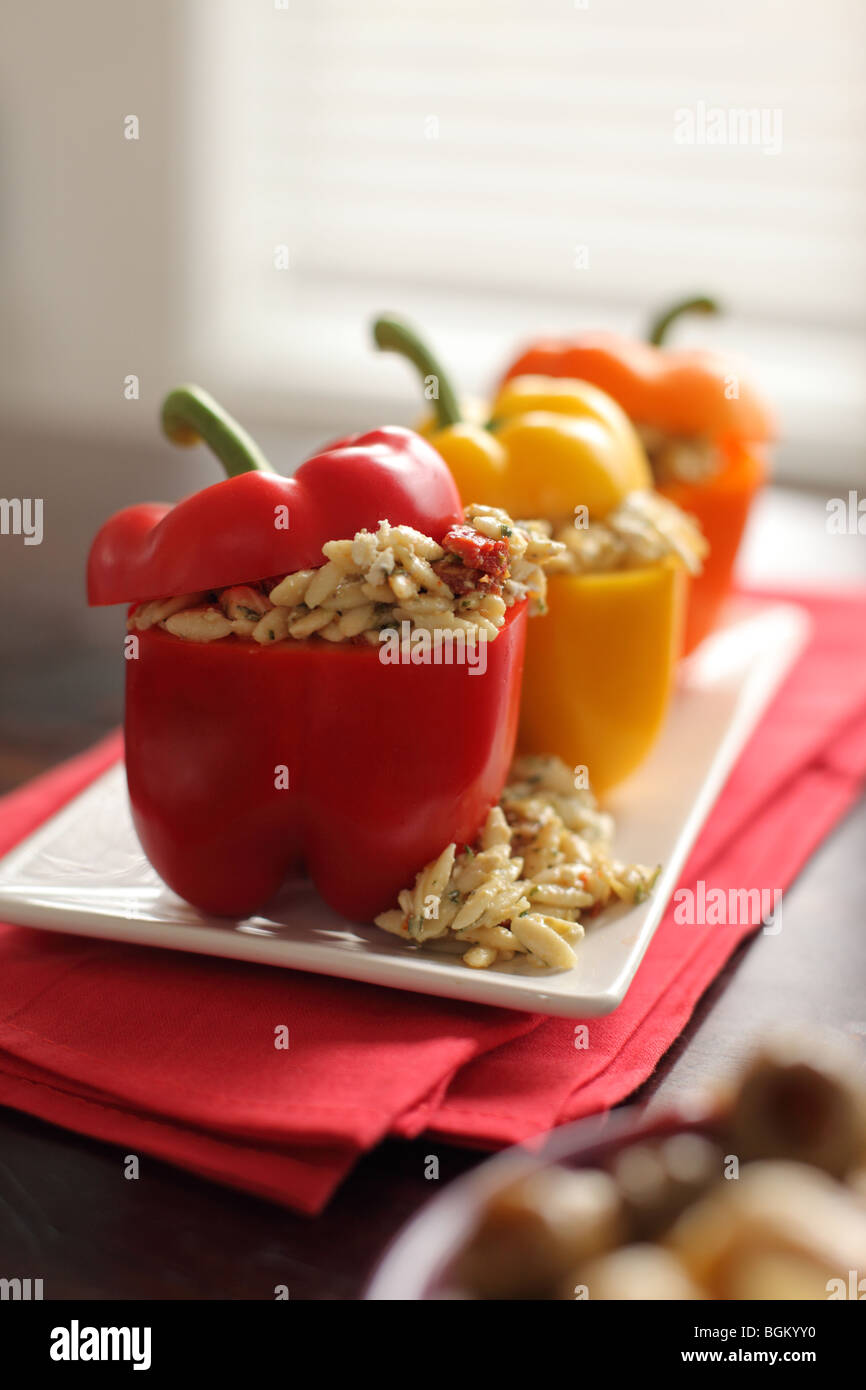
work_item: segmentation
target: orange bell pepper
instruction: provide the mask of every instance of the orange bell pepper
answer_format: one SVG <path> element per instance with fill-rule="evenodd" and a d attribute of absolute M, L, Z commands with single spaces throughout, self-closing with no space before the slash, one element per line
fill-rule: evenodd
<path fill-rule="evenodd" d="M 655 320 L 646 342 L 611 333 L 593 332 L 571 340 L 541 340 L 529 346 L 507 369 L 503 381 L 530 374 L 583 379 L 603 389 L 622 407 L 640 431 L 652 430 L 680 444 L 701 443 L 713 449 L 709 471 L 692 481 L 657 477 L 656 489 L 699 520 L 710 547 L 701 574 L 691 580 L 684 640 L 684 652 L 691 651 L 714 626 L 731 585 L 733 567 L 751 505 L 768 474 L 765 444 L 775 435 L 775 422 L 767 405 L 730 360 L 708 351 L 668 349 L 664 343 L 671 327 L 684 312 L 717 313 L 719 307 L 709 298 L 695 298 L 678 303 Z"/>

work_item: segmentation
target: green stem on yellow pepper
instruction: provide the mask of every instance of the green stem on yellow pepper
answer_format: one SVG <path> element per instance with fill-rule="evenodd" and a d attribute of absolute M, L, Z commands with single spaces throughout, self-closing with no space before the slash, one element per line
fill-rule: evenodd
<path fill-rule="evenodd" d="M 654 319 L 647 336 L 647 341 L 654 346 L 662 346 L 666 341 L 670 328 L 679 317 L 688 313 L 698 313 L 708 315 L 718 315 L 721 311 L 718 302 L 707 296 L 698 296 L 679 301 Z"/>
<path fill-rule="evenodd" d="M 414 364 L 420 373 L 426 387 L 431 380 L 435 385 L 435 393 L 431 398 L 439 427 L 445 429 L 461 421 L 461 409 L 456 395 L 448 377 L 430 348 L 407 322 L 393 316 L 382 316 L 373 323 L 373 334 L 376 345 L 380 350 L 397 352 Z"/>
<path fill-rule="evenodd" d="M 192 446 L 200 440 L 206 443 L 223 465 L 228 476 L 233 477 L 248 472 L 273 472 L 271 465 L 250 435 L 206 392 L 196 386 L 190 385 L 174 389 L 164 400 L 161 413 L 162 427 L 168 439 L 181 446 Z"/>

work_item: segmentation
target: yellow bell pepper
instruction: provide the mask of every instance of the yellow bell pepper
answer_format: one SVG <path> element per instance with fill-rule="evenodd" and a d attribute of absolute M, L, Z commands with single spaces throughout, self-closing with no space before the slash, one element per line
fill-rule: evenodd
<path fill-rule="evenodd" d="M 488 426 L 466 422 L 447 376 L 414 332 L 396 318 L 380 318 L 373 327 L 378 347 L 397 352 L 412 360 L 423 375 L 427 389 L 433 392 L 434 417 L 420 427 L 451 468 L 464 501 L 504 507 L 516 518 L 541 517 L 563 521 L 574 516 L 577 506 L 584 506 L 594 519 L 601 519 L 630 492 L 652 486 L 652 476 L 643 447 L 626 414 L 609 396 L 589 383 L 542 377 L 523 377 L 506 382 L 493 404 Z"/>
<path fill-rule="evenodd" d="M 680 641 L 687 577 L 678 562 L 672 560 L 628 570 L 595 574 L 551 576 L 548 581 L 548 618 L 529 627 L 519 737 L 520 751 L 557 754 L 574 768 L 586 768 L 593 788 L 601 793 L 630 774 L 646 756 L 661 726 L 668 703 Z M 505 508 L 515 519 L 541 518 L 563 526 L 583 507 L 591 520 L 601 520 L 631 492 L 652 487 L 652 475 L 641 442 L 623 410 L 601 390 L 583 381 L 532 376 L 509 379 L 493 402 L 487 426 L 465 420 L 450 382 L 432 353 L 403 321 L 389 317 L 375 321 L 376 346 L 406 356 L 420 371 L 435 414 L 420 427 L 450 467 L 465 505 L 476 502 Z"/>
<path fill-rule="evenodd" d="M 548 618 L 528 624 L 519 738 L 523 752 L 555 752 L 574 769 L 586 767 L 591 787 L 600 794 L 624 779 L 639 766 L 649 752 L 664 721 L 681 641 L 686 592 L 686 572 L 677 561 L 669 560 L 646 567 L 599 574 L 551 576 L 548 581 Z"/>

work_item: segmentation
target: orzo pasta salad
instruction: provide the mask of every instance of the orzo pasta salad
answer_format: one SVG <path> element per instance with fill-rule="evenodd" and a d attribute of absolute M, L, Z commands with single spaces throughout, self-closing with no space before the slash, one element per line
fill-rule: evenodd
<path fill-rule="evenodd" d="M 142 631 L 157 625 L 178 638 L 200 643 L 232 638 L 265 644 L 315 638 L 337 643 L 378 644 L 382 630 L 401 623 L 439 633 L 462 632 L 494 639 L 504 622 L 507 609 L 527 597 L 533 612 L 543 612 L 546 588 L 545 569 L 565 554 L 565 545 L 551 538 L 543 523 L 514 521 L 501 509 L 473 504 L 465 509 L 465 523 L 451 527 L 440 544 L 411 527 L 382 521 L 375 532 L 360 530 L 350 539 L 329 541 L 321 548 L 327 562 L 318 569 L 305 569 L 269 580 L 144 602 L 129 614 L 129 630 Z"/>
<path fill-rule="evenodd" d="M 601 521 L 590 521 L 584 526 L 573 524 L 549 529 L 551 533 L 566 549 L 550 563 L 550 573 L 597 573 L 636 568 L 655 563 L 675 555 L 692 575 L 698 574 L 707 551 L 707 544 L 697 521 L 656 492 L 638 491 L 630 494 Z"/>
<path fill-rule="evenodd" d="M 637 424 L 636 428 L 646 451 L 656 482 L 660 484 L 672 482 L 697 483 L 711 478 L 720 471 L 723 462 L 716 444 L 712 438 L 698 435 L 678 435 L 651 425 Z"/>
<path fill-rule="evenodd" d="M 571 968 L 576 962 L 574 947 L 585 932 L 580 919 L 593 916 L 614 899 L 636 904 L 649 896 L 660 869 L 625 864 L 612 857 L 613 820 L 599 809 L 590 790 L 577 789 L 571 771 L 558 757 L 524 756 L 514 762 L 507 785 L 473 846 L 450 844 L 417 874 L 414 886 L 399 893 L 398 907 L 376 916 L 376 925 L 414 945 L 434 943 L 459 949 L 466 966 L 482 968 L 520 958 L 537 967 Z"/>

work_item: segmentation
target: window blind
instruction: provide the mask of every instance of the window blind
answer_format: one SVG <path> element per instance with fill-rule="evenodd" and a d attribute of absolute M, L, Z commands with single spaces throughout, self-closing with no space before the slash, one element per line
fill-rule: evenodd
<path fill-rule="evenodd" d="M 225 137 L 209 144 L 219 169 L 220 206 L 209 208 L 223 276 L 249 308 L 312 280 L 417 284 L 475 294 L 579 295 L 583 303 L 632 304 L 707 285 L 736 313 L 772 320 L 855 326 L 863 322 L 866 250 L 862 131 L 866 114 L 863 48 L 865 7 L 856 0 L 727 0 L 724 5 L 683 0 L 402 0 L 288 0 L 210 0 L 200 13 L 214 83 L 208 119 L 220 123 Z M 286 246 L 289 272 L 280 286 L 273 276 L 273 247 Z"/>
<path fill-rule="evenodd" d="M 860 479 L 866 423 L 866 192 L 863 175 L 865 9 L 860 0 L 654 0 L 287 0 L 190 0 L 188 92 L 190 256 L 198 282 L 192 359 L 261 414 L 333 432 L 387 419 L 412 421 L 415 393 L 402 363 L 377 359 L 370 349 L 368 319 L 384 309 L 403 311 L 425 326 L 465 391 L 486 391 L 521 337 L 600 326 L 638 331 L 654 308 L 685 293 L 711 292 L 725 305 L 725 320 L 680 328 L 679 337 L 742 353 L 779 409 L 785 437 L 777 454 L 777 477 Z"/>

